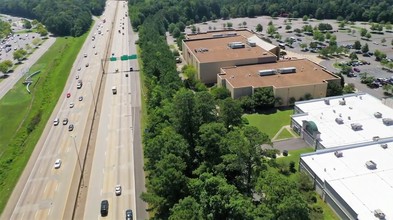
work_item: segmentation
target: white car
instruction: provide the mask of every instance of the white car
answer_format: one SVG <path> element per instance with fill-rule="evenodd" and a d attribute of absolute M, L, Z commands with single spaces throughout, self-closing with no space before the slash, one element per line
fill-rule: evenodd
<path fill-rule="evenodd" d="M 70 108 L 73 108 L 74 107 L 74 103 L 72 101 L 69 105 Z"/>
<path fill-rule="evenodd" d="M 57 169 L 59 169 L 61 167 L 61 163 L 62 163 L 61 159 L 57 159 L 54 164 L 54 168 Z"/>
<path fill-rule="evenodd" d="M 115 193 L 117 196 L 121 195 L 122 189 L 121 185 L 116 185 L 115 188 Z"/>
<path fill-rule="evenodd" d="M 80 101 L 84 100 L 83 99 L 83 96 L 81 96 L 77 99 Z"/>
<path fill-rule="evenodd" d="M 79 75 L 76 75 L 76 79 L 79 79 Z"/>

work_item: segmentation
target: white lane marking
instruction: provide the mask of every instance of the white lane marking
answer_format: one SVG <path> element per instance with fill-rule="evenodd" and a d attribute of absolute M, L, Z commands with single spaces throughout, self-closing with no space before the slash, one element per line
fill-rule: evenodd
<path fill-rule="evenodd" d="M 51 210 L 51 208 L 49 208 L 47 215 L 48 216 L 50 216 Z"/>
<path fill-rule="evenodd" d="M 47 183 L 44 190 L 44 194 L 45 194 L 48 187 L 48 185 Z"/>
<path fill-rule="evenodd" d="M 36 210 L 34 219 L 37 219 L 37 216 L 38 212 Z"/>

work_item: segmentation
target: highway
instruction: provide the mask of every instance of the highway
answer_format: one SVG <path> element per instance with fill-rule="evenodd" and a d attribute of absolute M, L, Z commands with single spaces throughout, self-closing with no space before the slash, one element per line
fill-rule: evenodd
<path fill-rule="evenodd" d="M 101 18 L 96 20 L 94 25 L 73 66 L 63 94 L 59 99 L 55 109 L 19 181 L 12 194 L 0 219 L 76 219 L 74 209 L 82 206 L 83 219 L 95 219 L 100 218 L 99 206 L 102 199 L 109 199 L 109 214 L 105 219 L 119 219 L 124 218 L 126 209 L 132 209 L 134 213 L 134 219 L 147 219 L 146 204 L 138 198 L 144 189 L 143 156 L 141 142 L 139 114 L 141 110 L 139 71 L 129 72 L 129 68 L 139 69 L 137 60 L 107 62 L 108 55 L 114 52 L 116 56 L 136 53 L 135 42 L 138 35 L 132 32 L 128 17 L 122 18 L 128 10 L 127 4 L 123 1 L 107 1 L 107 6 Z M 122 196 L 116 197 L 114 193 L 115 184 L 121 184 L 123 188 Z M 85 161 L 86 148 L 93 149 L 94 155 L 91 161 Z M 97 129 L 97 135 L 90 136 L 93 121 Z M 54 168 L 55 159 L 61 159 L 62 163 L 59 169 Z M 83 85 L 81 89 L 76 89 L 77 80 L 83 80 Z M 86 198 L 79 198 L 77 194 L 84 191 L 88 192 Z M 60 118 L 60 124 L 56 126 L 52 123 L 55 118 Z M 117 94 L 113 95 L 111 89 L 113 85 L 117 86 Z M 92 164 L 91 169 L 82 172 L 85 168 L 85 164 Z M 70 119 L 67 125 L 61 124 L 64 118 Z M 74 124 L 74 130 L 68 131 L 68 124 Z M 124 22 L 124 29 L 119 33 L 120 24 Z M 97 102 L 102 102 L 101 108 L 96 109 Z M 97 138 L 94 142 L 89 142 L 91 137 Z M 74 102 L 74 107 L 70 108 L 70 102 Z M 83 96 L 83 101 L 78 100 L 79 96 Z M 65 97 L 67 93 L 71 94 L 70 98 Z M 96 143 L 92 147 L 87 143 Z M 97 118 L 92 117 L 96 112 Z M 102 35 L 98 34 L 101 29 Z"/>
<path fill-rule="evenodd" d="M 143 162 L 140 140 L 139 112 L 141 111 L 140 89 L 139 68 L 137 60 L 128 60 L 124 61 L 119 60 L 108 63 L 105 78 L 105 84 L 102 98 L 102 108 L 99 119 L 99 128 L 96 136 L 94 156 L 86 201 L 85 211 L 83 219 L 101 219 L 100 202 L 105 199 L 109 201 L 109 211 L 105 219 L 120 219 L 125 218 L 125 211 L 129 209 L 133 210 L 134 215 L 134 219 L 147 219 L 146 207 L 139 197 L 144 187 Z M 127 16 L 128 12 L 128 8 L 125 2 L 120 2 L 118 8 L 114 25 L 114 31 L 111 45 L 110 54 L 119 57 L 123 55 L 127 55 L 136 54 L 135 40 L 137 40 L 137 35 L 132 32 L 131 26 Z M 118 196 L 115 195 L 115 185 L 122 185 L 122 193 Z M 135 137 L 135 129 L 138 129 L 139 137 Z M 135 173 L 135 166 L 139 167 L 140 172 Z M 117 93 L 113 94 L 112 87 L 116 87 Z M 136 191 L 136 179 L 139 187 Z M 132 66 L 133 71 L 129 71 Z"/>

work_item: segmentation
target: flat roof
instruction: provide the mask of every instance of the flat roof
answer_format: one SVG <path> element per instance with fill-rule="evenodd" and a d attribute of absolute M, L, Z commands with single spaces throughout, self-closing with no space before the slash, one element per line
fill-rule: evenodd
<path fill-rule="evenodd" d="M 305 101 L 295 103 L 296 107 L 306 114 L 296 114 L 292 116 L 292 119 L 301 125 L 303 120 L 312 121 L 316 124 L 320 133 L 320 143 L 326 148 L 356 143 L 367 142 L 378 136 L 381 138 L 393 137 L 393 126 L 388 126 L 382 123 L 382 118 L 393 118 L 393 109 L 385 105 L 378 99 L 366 93 L 357 93 L 348 95 L 324 98 Z M 358 123 L 362 125 L 362 129 L 360 130 L 354 131 L 351 126 L 352 123 Z M 383 116 L 380 118 L 376 118 L 373 114 L 379 111 Z M 337 118 L 342 118 L 344 124 L 339 124 L 334 120 Z M 340 105 L 339 102 L 343 97 L 345 100 L 345 105 Z M 329 99 L 329 105 L 325 104 L 324 99 Z"/>
<path fill-rule="evenodd" d="M 220 34 L 224 35 L 230 33 L 235 33 L 246 38 L 248 38 L 254 35 L 252 32 L 246 29 L 230 29 L 228 30 L 222 30 L 205 32 L 193 34 L 188 34 L 186 35 L 186 39 L 200 39 L 213 38 L 215 34 L 216 35 L 220 35 Z"/>
<path fill-rule="evenodd" d="M 272 53 L 257 46 L 255 47 L 251 47 L 247 45 L 247 40 L 244 36 L 238 35 L 233 36 L 215 38 L 211 38 L 188 40 L 184 40 L 185 45 L 186 45 L 198 60 L 203 63 L 239 60 L 243 60 L 257 58 L 267 58 L 265 57 L 275 58 L 276 56 Z M 232 49 L 227 45 L 234 42 L 240 42 L 245 44 L 245 48 Z"/>
<path fill-rule="evenodd" d="M 367 145 L 342 148 L 337 149 L 343 153 L 342 157 L 336 157 L 334 153 L 334 149 L 321 150 L 313 153 L 305 154 L 301 155 L 301 159 L 322 181 L 326 181 L 358 215 L 358 220 L 367 219 L 377 219 L 374 215 L 374 210 L 379 209 L 386 215 L 386 219 L 392 219 L 393 213 L 393 158 L 393 146 L 392 137 L 385 142 L 389 146 L 384 150 L 379 143 L 371 142 Z M 373 170 L 368 169 L 365 164 L 371 160 L 376 163 L 377 168 Z"/>
<path fill-rule="evenodd" d="M 306 59 L 299 59 L 297 60 L 281 60 L 275 63 L 268 63 L 252 65 L 225 67 L 221 69 L 220 77 L 227 80 L 234 88 L 239 88 L 252 86 L 252 87 L 256 88 L 260 87 L 273 86 L 277 88 L 284 87 L 289 87 L 314 84 L 322 84 L 326 80 L 338 79 L 335 75 L 333 75 L 320 66 Z M 283 68 L 290 68 L 292 67 L 296 68 L 296 72 L 283 74 L 278 73 L 271 75 L 260 76 L 259 71 L 262 70 L 277 70 Z"/>

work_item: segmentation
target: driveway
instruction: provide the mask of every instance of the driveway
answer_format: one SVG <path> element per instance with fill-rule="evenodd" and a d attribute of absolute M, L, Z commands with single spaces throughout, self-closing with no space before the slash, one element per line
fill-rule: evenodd
<path fill-rule="evenodd" d="M 309 147 L 309 146 L 303 139 L 299 137 L 300 138 L 294 138 L 277 141 L 274 141 L 273 144 L 273 148 L 276 149 L 280 150 L 281 152 L 284 150 L 288 150 L 288 151 L 301 149 L 304 148 Z"/>

